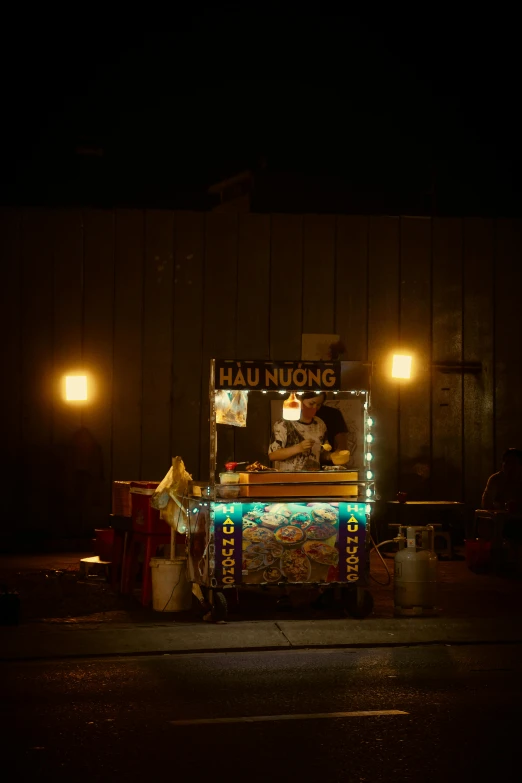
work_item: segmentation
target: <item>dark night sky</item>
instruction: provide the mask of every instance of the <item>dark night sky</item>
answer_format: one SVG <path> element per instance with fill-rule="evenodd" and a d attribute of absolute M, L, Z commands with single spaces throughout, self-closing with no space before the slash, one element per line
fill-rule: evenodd
<path fill-rule="evenodd" d="M 307 14 L 290 4 L 284 14 L 265 3 L 258 12 L 234 10 L 231 6 L 210 12 L 202 9 L 139 27 L 117 27 L 94 15 L 80 20 L 63 20 L 67 32 L 61 32 L 56 20 L 45 18 L 28 32 L 15 22 L 4 38 L 1 57 L 5 88 L 2 133 L 3 200 L 30 203 L 129 203 L 152 206 L 169 202 L 176 192 L 196 191 L 267 156 L 270 168 L 305 173 L 337 174 L 353 188 L 364 186 L 386 192 L 429 189 L 434 171 L 438 188 L 453 199 L 455 209 L 517 213 L 520 197 L 520 171 L 517 49 L 510 19 L 464 19 L 432 9 L 430 17 L 374 12 L 372 19 Z M 103 157 L 81 156 L 74 153 L 79 144 L 102 147 Z"/>

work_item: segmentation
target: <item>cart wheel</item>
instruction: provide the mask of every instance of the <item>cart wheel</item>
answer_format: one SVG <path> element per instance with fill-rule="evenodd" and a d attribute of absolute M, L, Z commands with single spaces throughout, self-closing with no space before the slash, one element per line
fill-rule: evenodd
<path fill-rule="evenodd" d="M 313 601 L 311 605 L 314 609 L 321 610 L 328 610 L 333 608 L 335 601 L 335 593 L 334 589 L 330 588 L 319 594 L 317 598 Z"/>
<path fill-rule="evenodd" d="M 345 612 L 355 619 L 364 619 L 372 612 L 374 605 L 374 600 L 372 594 L 367 590 L 357 586 L 356 588 L 349 591 L 345 600 Z"/>
<path fill-rule="evenodd" d="M 212 620 L 215 622 L 221 622 L 226 620 L 228 611 L 227 600 L 225 596 L 222 592 L 214 591 L 213 597 L 212 616 Z"/>

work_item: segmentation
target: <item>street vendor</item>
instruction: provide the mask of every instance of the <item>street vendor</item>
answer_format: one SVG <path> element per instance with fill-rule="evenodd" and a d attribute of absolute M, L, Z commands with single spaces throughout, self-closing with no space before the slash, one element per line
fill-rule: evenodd
<path fill-rule="evenodd" d="M 268 456 L 271 462 L 276 469 L 283 472 L 294 472 L 320 470 L 324 445 L 328 444 L 327 435 L 327 427 L 323 420 L 316 416 L 316 412 L 321 403 L 321 396 L 313 392 L 306 392 L 301 397 L 301 415 L 299 421 L 292 421 L 281 419 L 274 423 Z"/>
<path fill-rule="evenodd" d="M 349 450 L 348 439 L 348 429 L 343 415 L 340 409 L 325 404 L 327 395 L 326 392 L 322 392 L 314 398 L 318 401 L 318 406 L 316 410 L 316 416 L 324 421 L 327 429 L 327 441 L 333 446 L 336 451 Z"/>

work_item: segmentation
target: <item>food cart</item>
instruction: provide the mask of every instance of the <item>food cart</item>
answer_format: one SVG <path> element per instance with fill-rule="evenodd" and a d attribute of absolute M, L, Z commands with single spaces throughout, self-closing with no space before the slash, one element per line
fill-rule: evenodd
<path fill-rule="evenodd" d="M 358 362 L 314 362 L 224 361 L 212 360 L 210 371 L 210 483 L 206 486 L 195 486 L 187 505 L 189 578 L 197 585 L 215 620 L 224 619 L 227 606 L 227 591 L 238 588 L 315 586 L 322 591 L 336 588 L 350 614 L 359 618 L 369 614 L 373 605 L 371 595 L 366 588 L 369 568 L 369 524 L 375 497 L 375 485 L 372 460 L 373 424 L 370 395 L 371 366 Z M 293 394 L 293 400 L 306 391 L 328 392 L 328 404 L 341 410 L 348 425 L 351 448 L 348 463 L 343 466 L 325 464 L 319 471 L 279 472 L 266 467 L 270 430 L 275 420 L 280 419 L 284 400 Z M 226 463 L 229 469 L 218 477 L 218 468 Z M 223 400 L 230 402 L 230 413 L 223 411 Z"/>

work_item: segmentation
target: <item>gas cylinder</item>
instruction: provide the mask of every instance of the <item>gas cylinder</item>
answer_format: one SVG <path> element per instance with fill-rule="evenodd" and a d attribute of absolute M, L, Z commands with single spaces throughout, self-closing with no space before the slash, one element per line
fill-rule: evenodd
<path fill-rule="evenodd" d="M 395 555 L 394 594 L 395 614 L 405 616 L 424 615 L 434 611 L 436 603 L 437 568 L 437 557 L 434 551 L 434 532 L 433 527 L 408 526 L 407 528 L 401 526 L 399 538 L 399 550 Z M 407 532 L 405 537 L 402 531 Z"/>

